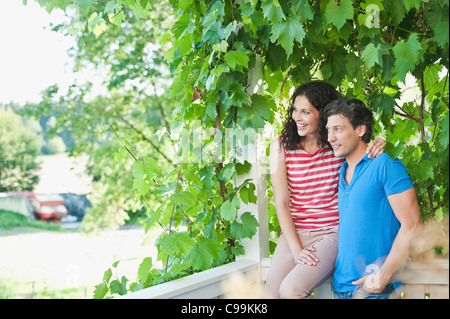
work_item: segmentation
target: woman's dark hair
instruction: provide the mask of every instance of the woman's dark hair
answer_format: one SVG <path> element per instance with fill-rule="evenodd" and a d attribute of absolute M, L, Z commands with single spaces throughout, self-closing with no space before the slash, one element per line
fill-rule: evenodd
<path fill-rule="evenodd" d="M 297 96 L 303 96 L 307 97 L 309 101 L 319 112 L 321 114 L 326 105 L 339 98 L 339 94 L 333 86 L 327 83 L 320 81 L 312 81 L 297 87 L 292 96 L 290 102 L 291 104 L 286 116 L 280 136 L 280 139 L 285 148 L 289 150 L 297 149 L 299 147 L 303 137 L 299 136 L 296 123 L 292 118 L 293 106 Z M 328 146 L 327 139 L 323 140 L 319 138 L 318 143 L 321 148 Z"/>
<path fill-rule="evenodd" d="M 347 117 L 353 128 L 356 129 L 360 125 L 366 125 L 366 132 L 361 138 L 365 143 L 369 143 L 371 139 L 373 128 L 373 114 L 371 110 L 367 108 L 365 104 L 361 100 L 354 98 L 341 98 L 328 104 L 321 114 L 320 119 L 320 135 L 320 139 L 326 138 L 327 132 L 322 129 L 325 127 L 329 117 L 333 115 L 342 115 Z"/>

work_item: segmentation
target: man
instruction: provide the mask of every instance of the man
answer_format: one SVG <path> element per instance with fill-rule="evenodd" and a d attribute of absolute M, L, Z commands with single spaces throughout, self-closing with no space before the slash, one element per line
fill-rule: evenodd
<path fill-rule="evenodd" d="M 395 274 L 406 260 L 408 256 L 409 240 L 420 223 L 419 208 L 414 187 L 403 163 L 399 159 L 393 160 L 385 153 L 371 160 L 365 153 L 372 134 L 373 114 L 360 100 L 344 98 L 330 103 L 323 112 L 322 123 L 326 123 L 329 141 L 336 157 L 345 157 L 346 161 L 343 165 L 340 172 L 338 208 L 340 216 L 338 254 L 332 283 L 335 298 L 359 298 L 382 299 L 396 296 L 395 289 L 401 285 Z"/>

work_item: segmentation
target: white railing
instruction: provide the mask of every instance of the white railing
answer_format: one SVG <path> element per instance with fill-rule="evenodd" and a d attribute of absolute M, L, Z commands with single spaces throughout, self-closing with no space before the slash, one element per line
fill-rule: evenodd
<path fill-rule="evenodd" d="M 244 274 L 258 270 L 259 264 L 253 260 L 243 259 L 198 273 L 193 274 L 176 280 L 164 283 L 144 289 L 119 297 L 121 299 L 209 299 L 222 298 L 224 294 L 223 286 L 223 282 L 229 278 L 233 274 L 237 272 Z"/>
<path fill-rule="evenodd" d="M 259 284 L 263 286 L 270 264 L 270 258 L 266 258 L 260 264 L 253 260 L 243 259 L 169 282 L 143 289 L 139 291 L 119 297 L 121 299 L 210 299 L 243 296 L 232 292 L 227 294 L 224 284 L 236 273 L 251 276 L 248 274 L 261 270 L 261 280 Z M 411 262 L 407 264 L 402 272 L 403 285 L 402 286 L 402 298 L 409 299 L 449 299 L 449 264 L 448 260 L 435 260 L 432 262 Z M 318 299 L 329 299 L 333 298 L 332 294 L 331 277 L 320 286 L 315 289 L 313 298 Z M 242 286 L 246 286 L 247 282 L 242 282 Z M 249 298 L 256 297 L 252 294 Z"/>

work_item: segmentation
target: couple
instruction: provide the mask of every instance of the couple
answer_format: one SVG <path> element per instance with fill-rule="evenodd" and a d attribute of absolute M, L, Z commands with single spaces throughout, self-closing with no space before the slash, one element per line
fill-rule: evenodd
<path fill-rule="evenodd" d="M 401 284 L 394 275 L 408 256 L 408 236 L 420 222 L 419 208 L 414 188 L 403 164 L 397 158 L 394 162 L 383 150 L 386 141 L 378 138 L 368 145 L 372 134 L 373 116 L 361 100 L 341 98 L 333 86 L 323 82 L 315 81 L 299 86 L 295 91 L 291 99 L 292 104 L 279 139 L 272 142 L 270 148 L 270 169 L 275 207 L 282 232 L 275 250 L 265 287 L 274 298 L 308 298 L 312 290 L 333 275 L 334 299 L 365 298 L 381 299 L 399 297 L 394 290 Z"/>

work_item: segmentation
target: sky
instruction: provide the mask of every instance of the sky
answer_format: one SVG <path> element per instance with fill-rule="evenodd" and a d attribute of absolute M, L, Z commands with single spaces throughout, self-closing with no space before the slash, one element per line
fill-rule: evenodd
<path fill-rule="evenodd" d="M 56 24 L 64 20 L 64 12 L 59 9 L 55 10 L 50 14 L 32 0 L 25 6 L 22 0 L 0 0 L 0 104 L 12 102 L 23 104 L 27 102 L 40 102 L 40 91 L 56 83 L 63 89 L 74 82 L 75 76 L 72 72 L 72 60 L 66 51 L 74 44 L 74 40 L 59 33 L 49 30 L 50 23 Z"/>

